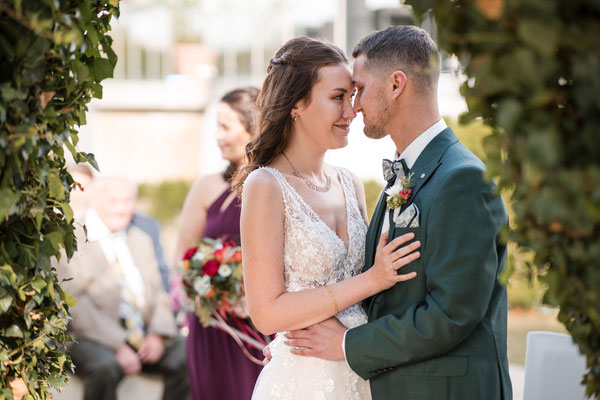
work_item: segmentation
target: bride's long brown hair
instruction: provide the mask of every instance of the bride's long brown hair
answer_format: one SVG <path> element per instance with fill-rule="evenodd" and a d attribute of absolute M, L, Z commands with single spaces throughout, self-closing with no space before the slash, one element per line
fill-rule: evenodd
<path fill-rule="evenodd" d="M 247 164 L 236 175 L 233 179 L 233 188 L 240 196 L 243 183 L 250 173 L 257 168 L 271 164 L 274 160 L 287 146 L 293 121 L 291 117 L 291 111 L 295 104 L 302 100 L 310 100 L 312 87 L 318 80 L 319 69 L 326 66 L 349 63 L 342 49 L 322 40 L 305 37 L 299 37 L 290 40 L 281 47 L 270 61 L 267 71 L 267 75 L 257 99 L 257 118 L 256 131 L 253 138 L 246 147 Z"/>

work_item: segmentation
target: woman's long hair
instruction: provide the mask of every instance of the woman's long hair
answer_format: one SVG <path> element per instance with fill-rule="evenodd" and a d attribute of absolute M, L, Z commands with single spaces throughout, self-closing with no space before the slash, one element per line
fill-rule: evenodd
<path fill-rule="evenodd" d="M 227 92 L 219 101 L 226 104 L 237 114 L 239 120 L 246 130 L 248 132 L 252 135 L 254 135 L 255 129 L 255 123 L 256 101 L 259 91 L 256 87 L 243 87 Z M 238 169 L 238 165 L 231 162 L 223 173 L 223 177 L 226 182 L 230 182 Z"/>
<path fill-rule="evenodd" d="M 281 47 L 270 61 L 267 71 L 267 75 L 257 99 L 257 122 L 255 135 L 246 147 L 247 164 L 237 174 L 233 180 L 233 187 L 240 195 L 243 183 L 249 174 L 257 168 L 271 164 L 274 159 L 287 147 L 293 122 L 290 113 L 295 104 L 302 100 L 310 100 L 312 88 L 317 81 L 320 68 L 331 65 L 342 64 L 347 64 L 348 60 L 342 50 L 335 46 L 322 40 L 305 37 L 300 37 L 289 40 Z"/>

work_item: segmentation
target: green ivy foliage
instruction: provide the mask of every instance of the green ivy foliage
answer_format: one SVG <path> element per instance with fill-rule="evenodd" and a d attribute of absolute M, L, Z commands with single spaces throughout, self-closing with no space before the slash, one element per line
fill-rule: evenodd
<path fill-rule="evenodd" d="M 440 47 L 450 53 L 457 54 L 469 79 L 461 88 L 470 110 L 462 117 L 463 123 L 480 117 L 493 130 L 484 142 L 490 175 L 496 178 L 501 189 L 511 191 L 515 226 L 511 233 L 512 238 L 518 245 L 533 250 L 532 268 L 540 272 L 547 286 L 543 302 L 560 308 L 559 317 L 587 359 L 588 371 L 584 378 L 588 394 L 600 397 L 600 261 L 600 48 L 600 2 L 592 0 L 406 0 L 420 16 L 431 9 L 437 23 L 437 37 Z"/>
<path fill-rule="evenodd" d="M 65 147 L 77 162 L 89 162 L 97 168 L 93 155 L 77 151 L 77 128 L 85 123 L 86 104 L 94 97 L 102 97 L 100 81 L 112 75 L 116 59 L 109 35 L 111 17 L 118 16 L 118 0 L 51 0 L 3 0 L 0 4 L 0 331 L 0 400 L 14 398 L 10 386 L 17 382 L 25 383 L 29 392 L 23 399 L 47 399 L 50 386 L 60 387 L 66 384 L 66 370 L 71 370 L 71 362 L 65 351 L 65 342 L 70 339 L 65 329 L 69 316 L 68 307 L 75 303 L 68 293 L 61 290 L 51 263 L 51 257 L 58 257 L 62 248 L 69 258 L 74 252 L 73 213 L 68 203 L 70 189 L 74 182 L 65 169 Z"/>

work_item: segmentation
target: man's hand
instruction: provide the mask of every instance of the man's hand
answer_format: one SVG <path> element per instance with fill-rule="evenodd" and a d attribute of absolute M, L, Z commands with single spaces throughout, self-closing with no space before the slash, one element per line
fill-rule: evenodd
<path fill-rule="evenodd" d="M 144 363 L 151 364 L 158 362 L 164 353 L 165 346 L 163 338 L 159 335 L 150 333 L 145 337 L 141 346 L 138 352 L 139 357 Z"/>
<path fill-rule="evenodd" d="M 291 352 L 294 354 L 304 356 L 310 356 L 328 360 L 344 360 L 345 356 L 342 347 L 343 338 L 347 328 L 342 325 L 337 318 L 331 318 L 327 320 L 304 329 L 289 332 L 284 336 L 288 339 L 284 342 L 292 347 Z"/>
<path fill-rule="evenodd" d="M 263 366 L 265 366 L 269 363 L 272 358 L 271 350 L 270 349 L 269 345 L 268 345 L 264 347 L 262 351 L 264 357 L 262 364 L 263 362 Z"/>
<path fill-rule="evenodd" d="M 130 347 L 125 343 L 121 344 L 116 352 L 116 359 L 126 375 L 135 374 L 141 372 L 141 361 L 137 353 Z"/>

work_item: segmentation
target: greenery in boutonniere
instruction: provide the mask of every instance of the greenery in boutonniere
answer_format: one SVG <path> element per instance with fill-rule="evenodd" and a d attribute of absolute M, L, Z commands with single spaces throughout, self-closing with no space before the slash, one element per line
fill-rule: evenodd
<path fill-rule="evenodd" d="M 394 185 L 384 191 L 388 196 L 386 200 L 386 203 L 389 209 L 393 210 L 401 207 L 408 202 L 412 193 L 412 189 L 410 189 L 413 185 L 412 178 L 414 173 L 410 173 L 409 175 L 405 177 L 398 180 Z"/>

